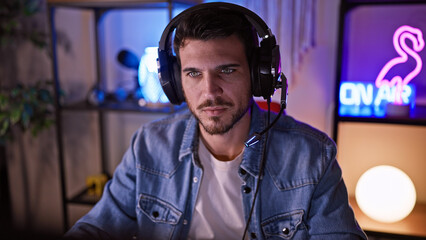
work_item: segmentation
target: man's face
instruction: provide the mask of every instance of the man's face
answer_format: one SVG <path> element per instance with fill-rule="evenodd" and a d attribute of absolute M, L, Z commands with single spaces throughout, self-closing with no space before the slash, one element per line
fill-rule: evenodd
<path fill-rule="evenodd" d="M 237 36 L 231 35 L 230 37 L 214 39 L 205 41 L 201 40 L 189 39 L 185 40 L 184 45 L 179 51 L 180 55 L 182 80 L 182 85 L 186 100 L 190 109 L 206 132 L 212 135 L 217 134 L 223 134 L 227 132 L 247 113 L 251 100 L 251 87 L 249 66 L 246 58 L 244 46 Z"/>

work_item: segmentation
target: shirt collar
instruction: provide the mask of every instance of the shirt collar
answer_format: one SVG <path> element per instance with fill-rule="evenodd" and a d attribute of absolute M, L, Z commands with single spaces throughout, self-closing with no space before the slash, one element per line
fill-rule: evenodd
<path fill-rule="evenodd" d="M 260 163 L 263 157 L 263 148 L 266 147 L 266 139 L 265 134 L 259 141 L 259 142 L 249 147 L 244 150 L 242 162 L 241 167 L 250 174 L 256 177 L 259 175 L 259 171 Z M 179 154 L 179 161 L 183 160 L 186 155 L 194 153 L 198 151 L 198 141 L 199 135 L 198 122 L 194 115 L 191 114 L 185 129 Z M 265 112 L 260 109 L 257 104 L 253 103 L 252 110 L 250 128 L 249 132 L 249 136 L 251 136 L 256 132 L 261 132 L 266 126 L 266 121 L 267 121 Z"/>
<path fill-rule="evenodd" d="M 241 164 L 241 168 L 243 168 L 246 172 L 258 178 L 259 174 L 260 163 L 264 153 L 263 148 L 266 147 L 266 137 L 264 134 L 259 141 L 255 144 L 245 149 L 243 155 L 243 159 Z M 265 112 L 260 109 L 257 104 L 253 103 L 251 119 L 249 137 L 253 135 L 254 133 L 258 133 L 262 131 L 262 130 L 266 128 L 266 121 L 267 121 Z"/>
<path fill-rule="evenodd" d="M 184 131 L 182 142 L 179 154 L 179 161 L 182 161 L 185 156 L 192 153 L 196 152 L 198 149 L 198 139 L 199 135 L 198 126 L 198 122 L 194 115 L 191 112 L 188 122 Z"/>

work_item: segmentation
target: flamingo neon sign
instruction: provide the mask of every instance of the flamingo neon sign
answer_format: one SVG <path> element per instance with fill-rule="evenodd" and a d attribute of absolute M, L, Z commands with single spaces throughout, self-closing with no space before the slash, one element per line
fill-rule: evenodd
<path fill-rule="evenodd" d="M 420 73 L 423 64 L 421 58 L 418 53 L 423 50 L 425 43 L 421 30 L 407 25 L 403 25 L 396 30 L 393 36 L 393 43 L 395 50 L 399 56 L 392 59 L 385 64 L 378 74 L 374 84 L 366 82 L 353 82 L 345 81 L 341 83 L 339 94 L 339 98 L 341 106 L 340 115 L 352 115 L 357 116 L 361 113 L 365 116 L 369 115 L 384 116 L 386 110 L 382 107 L 389 103 L 400 105 L 410 105 L 414 108 L 415 94 L 415 86 L 408 83 Z M 396 75 L 391 78 L 390 70 L 398 65 L 406 63 L 410 59 L 415 61 L 415 66 L 413 70 L 405 76 Z M 411 47 L 407 45 L 408 40 L 412 42 Z M 371 110 L 364 107 L 373 107 Z M 353 110 L 351 107 L 355 107 Z"/>
<path fill-rule="evenodd" d="M 407 25 L 403 25 L 396 30 L 393 36 L 393 44 L 395 49 L 399 56 L 390 60 L 381 70 L 376 79 L 375 84 L 377 88 L 381 88 L 383 86 L 387 86 L 390 88 L 395 87 L 394 103 L 399 105 L 403 104 L 402 95 L 404 88 L 412 79 L 418 75 L 422 68 L 422 60 L 418 54 L 424 47 L 425 44 L 421 30 Z M 408 54 L 416 61 L 416 65 L 413 71 L 403 78 L 402 76 L 395 76 L 390 80 L 386 79 L 386 76 L 390 69 L 399 64 L 402 64 L 408 61 Z M 407 46 L 406 40 L 410 40 L 412 43 L 412 49 Z"/>

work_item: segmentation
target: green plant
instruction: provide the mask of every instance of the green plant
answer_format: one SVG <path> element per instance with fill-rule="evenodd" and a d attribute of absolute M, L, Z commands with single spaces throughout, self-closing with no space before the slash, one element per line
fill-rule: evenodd
<path fill-rule="evenodd" d="M 52 83 L 48 81 L 41 82 L 41 81 L 33 85 L 26 86 L 19 84 L 15 87 L 7 91 L 4 90 L 0 91 L 0 144 L 4 144 L 8 140 L 12 139 L 12 128 L 15 126 L 19 127 L 24 131 L 30 129 L 33 136 L 36 136 L 40 131 L 49 127 L 54 123 L 54 99 L 49 89 L 52 85 Z"/>
<path fill-rule="evenodd" d="M 6 47 L 12 44 L 16 44 L 16 40 L 30 40 L 36 47 L 45 48 L 47 45 L 47 33 L 38 26 L 36 26 L 31 22 L 30 18 L 36 15 L 40 11 L 43 2 L 40 0 L 2 0 L 0 3 L 0 47 Z"/>
<path fill-rule="evenodd" d="M 9 140 L 13 139 L 12 128 L 17 127 L 24 131 L 30 130 L 33 136 L 36 136 L 40 131 L 49 127 L 54 123 L 54 99 L 51 94 L 52 86 L 52 81 L 40 81 L 35 84 L 31 84 L 23 83 L 14 85 L 8 85 L 7 82 L 12 83 L 18 81 L 17 79 L 9 79 L 4 83 L 0 84 L 0 145 L 4 145 Z M 0 3 L 0 50 L 17 48 L 22 42 L 29 41 L 36 47 L 47 52 L 48 50 L 48 35 L 44 26 L 40 21 L 35 21 L 38 13 L 42 12 L 43 0 L 2 0 Z"/>

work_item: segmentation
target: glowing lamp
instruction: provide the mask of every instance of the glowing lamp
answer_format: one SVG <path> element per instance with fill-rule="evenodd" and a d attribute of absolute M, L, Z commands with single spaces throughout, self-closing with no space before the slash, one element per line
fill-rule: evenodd
<path fill-rule="evenodd" d="M 400 221 L 410 214 L 416 202 L 416 193 L 414 185 L 410 178 L 404 172 L 397 168 L 390 166 L 383 165 L 381 166 L 373 167 L 365 172 L 358 181 L 355 193 L 357 202 L 360 209 L 368 216 L 375 220 L 388 223 Z"/>

